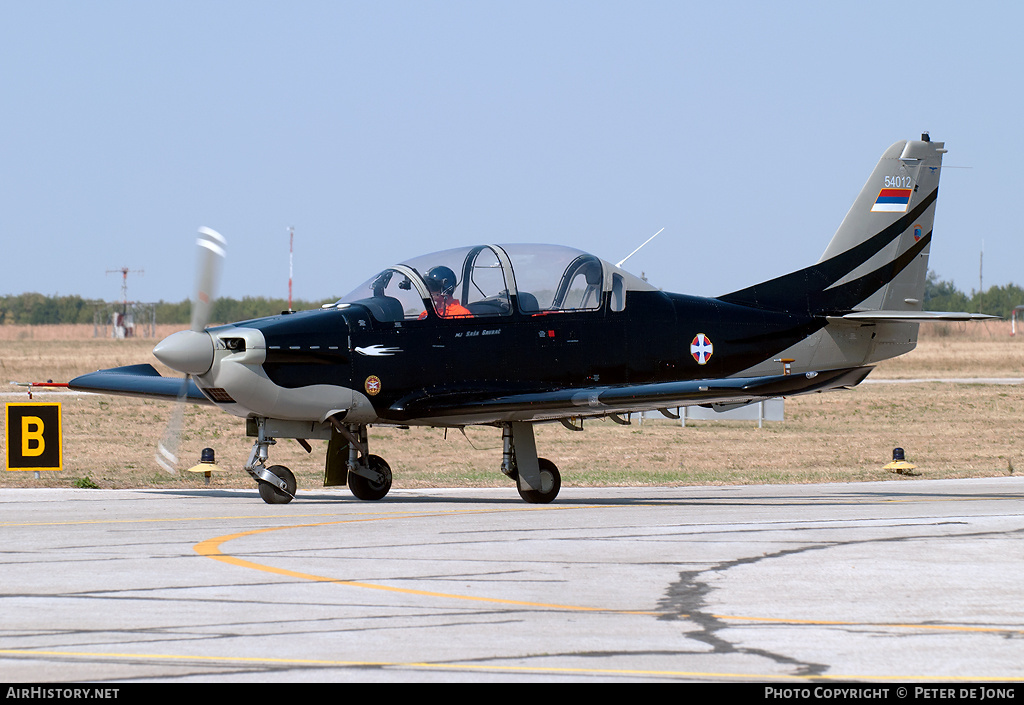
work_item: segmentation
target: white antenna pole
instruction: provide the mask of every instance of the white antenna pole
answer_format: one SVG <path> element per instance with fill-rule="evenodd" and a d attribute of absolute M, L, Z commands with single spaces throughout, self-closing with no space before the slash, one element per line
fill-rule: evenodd
<path fill-rule="evenodd" d="M 983 262 L 984 244 L 984 240 L 982 240 L 981 250 L 979 260 L 979 293 L 983 292 Z"/>
<path fill-rule="evenodd" d="M 621 267 L 629 258 L 661 233 L 665 228 L 663 227 L 628 255 L 616 264 L 616 267 Z"/>
<path fill-rule="evenodd" d="M 292 312 L 292 290 L 293 268 L 293 244 L 294 230 L 293 226 L 288 228 L 289 234 L 289 272 L 288 295 L 288 310 Z"/>

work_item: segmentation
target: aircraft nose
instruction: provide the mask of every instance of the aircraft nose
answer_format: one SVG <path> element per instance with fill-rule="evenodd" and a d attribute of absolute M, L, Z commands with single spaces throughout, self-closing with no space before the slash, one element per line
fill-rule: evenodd
<path fill-rule="evenodd" d="M 210 335 L 205 332 L 185 330 L 172 334 L 157 344 L 153 351 L 154 356 L 164 364 L 174 370 L 188 374 L 201 375 L 209 371 L 212 366 L 214 357 L 214 344 Z"/>

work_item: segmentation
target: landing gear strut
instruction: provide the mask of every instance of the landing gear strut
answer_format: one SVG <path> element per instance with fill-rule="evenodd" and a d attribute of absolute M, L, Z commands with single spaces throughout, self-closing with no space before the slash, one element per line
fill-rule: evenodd
<path fill-rule="evenodd" d="M 560 489 L 560 475 L 556 465 L 547 458 L 537 458 L 533 427 L 531 423 L 515 422 L 503 425 L 503 453 L 502 472 L 516 481 L 518 491 L 523 500 L 529 503 L 546 504 L 554 500 Z"/>
<path fill-rule="evenodd" d="M 358 424 L 345 424 L 338 418 L 331 417 L 333 434 L 328 448 L 325 475 L 325 485 L 348 485 L 354 496 L 360 500 L 373 501 L 383 499 L 392 487 L 392 471 L 385 460 L 368 452 L 367 426 Z M 501 471 L 516 482 L 519 495 L 528 503 L 543 504 L 552 502 L 560 492 L 561 481 L 558 469 L 552 461 L 537 456 L 533 424 L 526 422 L 511 422 L 502 425 L 503 451 Z M 294 475 L 287 467 L 280 465 L 267 466 L 269 447 L 277 442 L 267 434 L 267 418 L 255 418 L 256 438 L 245 469 L 257 482 L 261 499 L 270 504 L 285 504 L 295 498 L 296 482 Z"/>
<path fill-rule="evenodd" d="M 287 467 L 280 465 L 266 466 L 268 455 L 269 446 L 276 444 L 276 440 L 266 435 L 266 418 L 256 418 L 257 438 L 254 444 L 247 463 L 245 469 L 257 482 L 261 498 L 268 504 L 285 504 L 294 499 L 297 484 L 294 475 Z"/>
<path fill-rule="evenodd" d="M 339 480 L 330 484 L 347 484 L 355 497 L 362 500 L 379 500 L 387 495 L 392 485 L 392 473 L 388 463 L 378 456 L 369 454 L 365 425 L 345 424 L 333 417 L 331 421 L 336 437 L 329 446 L 327 461 L 329 474 Z M 268 435 L 265 418 L 255 418 L 256 438 L 245 469 L 257 481 L 260 497 L 269 504 L 283 504 L 295 498 L 296 482 L 294 475 L 287 467 L 280 465 L 267 466 L 269 446 L 276 444 L 276 440 Z"/>
<path fill-rule="evenodd" d="M 347 479 L 348 485 L 354 496 L 362 500 L 373 501 L 381 499 L 387 495 L 392 485 L 392 473 L 389 465 L 380 456 L 368 454 L 368 443 L 365 425 L 345 425 L 339 420 L 332 417 L 331 422 L 335 431 L 348 442 Z"/>

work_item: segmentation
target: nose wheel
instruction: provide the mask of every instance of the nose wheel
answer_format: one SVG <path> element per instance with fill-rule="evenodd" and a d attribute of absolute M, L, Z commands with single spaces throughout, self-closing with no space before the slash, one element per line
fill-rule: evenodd
<path fill-rule="evenodd" d="M 263 469 L 263 474 L 274 476 L 270 481 L 263 479 L 258 480 L 258 489 L 261 497 L 267 504 L 285 504 L 294 499 L 297 485 L 294 475 L 287 467 L 280 465 L 274 465 Z"/>
<path fill-rule="evenodd" d="M 266 419 L 258 418 L 256 422 L 257 430 L 257 439 L 254 444 L 247 463 L 245 469 L 257 482 L 260 496 L 267 504 L 285 504 L 294 499 L 297 485 L 294 475 L 287 467 L 280 465 L 266 466 L 269 446 L 276 444 L 276 440 L 268 436 L 266 432 Z"/>

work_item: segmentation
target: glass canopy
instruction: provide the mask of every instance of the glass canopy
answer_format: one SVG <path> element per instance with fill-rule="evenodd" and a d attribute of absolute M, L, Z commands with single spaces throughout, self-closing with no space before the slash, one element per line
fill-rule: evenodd
<path fill-rule="evenodd" d="M 358 304 L 366 306 L 377 319 L 383 321 L 415 320 L 426 317 L 427 306 L 432 306 L 438 315 L 445 316 L 453 300 L 458 305 L 459 317 L 511 316 L 514 304 L 524 314 L 595 310 L 601 308 L 607 291 L 612 311 L 624 310 L 627 291 L 656 290 L 644 281 L 590 254 L 573 248 L 554 245 L 509 244 L 463 247 L 420 256 L 390 267 L 375 275 L 340 300 L 337 304 Z"/>

